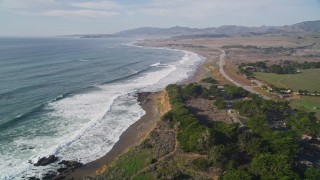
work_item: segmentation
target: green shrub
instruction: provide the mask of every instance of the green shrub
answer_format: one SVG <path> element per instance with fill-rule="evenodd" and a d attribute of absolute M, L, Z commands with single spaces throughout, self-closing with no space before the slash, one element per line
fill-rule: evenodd
<path fill-rule="evenodd" d="M 242 170 L 237 170 L 234 169 L 227 171 L 222 177 L 221 179 L 224 180 L 249 180 L 254 179 L 252 175 Z"/>
<path fill-rule="evenodd" d="M 249 168 L 250 172 L 256 175 L 256 176 L 260 176 L 261 179 L 298 179 L 297 174 L 293 171 L 290 160 L 289 159 L 286 155 L 278 154 L 270 154 L 266 153 L 268 154 L 260 154 L 255 156 L 252 161 Z"/>
<path fill-rule="evenodd" d="M 320 169 L 318 168 L 313 167 L 309 167 L 305 170 L 304 175 L 305 180 L 319 180 L 320 178 Z"/>
<path fill-rule="evenodd" d="M 248 96 L 249 92 L 242 88 L 243 87 L 238 87 L 231 85 L 225 85 L 226 95 L 227 95 L 229 99 L 239 98 L 243 98 L 247 96 Z"/>
<path fill-rule="evenodd" d="M 211 77 L 208 77 L 201 80 L 201 82 L 205 83 L 209 83 L 216 84 L 219 82 Z"/>
<path fill-rule="evenodd" d="M 170 121 L 170 123 L 173 119 L 173 112 L 171 111 L 169 111 L 165 113 L 161 118 L 161 120 L 166 121 Z"/>
<path fill-rule="evenodd" d="M 196 84 L 192 84 L 186 87 L 187 91 L 180 86 L 176 85 L 169 85 L 166 89 L 168 93 L 169 99 L 172 106 L 170 113 L 165 115 L 164 118 L 172 119 L 172 123 L 175 125 L 179 125 L 179 129 L 177 134 L 177 138 L 183 150 L 187 152 L 203 152 L 207 147 L 210 143 L 209 141 L 210 133 L 209 128 L 199 124 L 198 120 L 187 110 L 183 102 L 183 99 L 179 93 L 183 91 L 187 92 L 187 95 L 199 95 L 202 87 Z"/>
<path fill-rule="evenodd" d="M 195 168 L 199 170 L 204 170 L 208 169 L 209 166 L 210 168 L 210 164 L 209 162 L 206 158 L 200 157 L 201 158 L 197 158 L 193 160 L 192 159 L 192 163 Z"/>
<path fill-rule="evenodd" d="M 227 103 L 226 102 L 224 99 L 225 98 L 219 97 L 218 98 L 217 97 L 214 103 L 214 104 L 217 108 L 221 110 L 226 108 Z"/>
<path fill-rule="evenodd" d="M 198 97 L 202 95 L 203 95 L 204 91 L 204 89 L 201 85 L 193 83 L 189 84 L 183 89 L 184 94 L 183 92 L 183 95 L 185 97 Z"/>

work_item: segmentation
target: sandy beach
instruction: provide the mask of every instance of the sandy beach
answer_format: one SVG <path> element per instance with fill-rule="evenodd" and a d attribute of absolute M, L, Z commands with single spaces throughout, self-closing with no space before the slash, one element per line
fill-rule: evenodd
<path fill-rule="evenodd" d="M 130 148 L 140 144 L 140 143 L 148 134 L 152 130 L 156 124 L 159 118 L 158 105 L 160 92 L 151 93 L 145 92 L 147 93 L 142 93 L 138 94 L 138 100 L 141 106 L 147 113 L 139 120 L 132 125 L 121 135 L 119 140 L 107 154 L 101 158 L 87 164 L 81 168 L 77 169 L 72 173 L 67 178 L 81 179 L 95 176 L 97 171 L 105 165 L 110 163 Z"/>
<path fill-rule="evenodd" d="M 67 175 L 67 179 L 89 179 L 98 175 L 104 171 L 104 167 L 112 162 L 118 158 L 122 154 L 126 152 L 131 148 L 136 146 L 140 144 L 156 126 L 157 123 L 162 113 L 163 105 L 165 102 L 161 101 L 163 95 L 163 91 L 161 92 L 144 92 L 138 94 L 138 100 L 141 106 L 147 113 L 139 120 L 133 124 L 121 135 L 119 140 L 106 155 L 92 162 L 85 164 L 85 166 L 75 170 L 72 174 Z M 194 74 L 187 79 L 180 83 L 185 83 L 198 82 L 209 71 L 204 67 L 204 63 L 199 64 Z"/>

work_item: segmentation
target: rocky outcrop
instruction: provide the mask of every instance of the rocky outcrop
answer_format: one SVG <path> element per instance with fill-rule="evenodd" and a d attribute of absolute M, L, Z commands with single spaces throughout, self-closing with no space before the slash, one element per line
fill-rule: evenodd
<path fill-rule="evenodd" d="M 66 161 L 64 160 L 60 162 L 57 164 L 61 164 L 66 166 L 67 170 L 69 169 L 70 170 L 74 170 L 75 169 L 83 166 L 83 164 L 79 162 L 75 161 Z"/>
<path fill-rule="evenodd" d="M 142 92 L 137 94 L 138 98 L 138 102 L 143 103 L 144 103 L 149 100 L 151 99 L 148 98 L 151 93 L 152 92 Z"/>
<path fill-rule="evenodd" d="M 54 156 L 56 155 L 51 155 L 48 157 L 44 157 L 38 160 L 39 161 L 35 164 L 33 165 L 36 166 L 45 166 L 55 162 L 58 160 L 58 157 Z"/>
<path fill-rule="evenodd" d="M 68 175 L 74 171 L 74 170 L 83 166 L 83 164 L 79 162 L 75 161 L 66 161 L 64 160 L 60 162 L 57 164 L 63 165 L 65 166 L 58 169 L 57 168 L 57 172 L 60 174 L 56 176 L 52 179 L 57 180 L 66 179 L 67 175 Z"/>
<path fill-rule="evenodd" d="M 43 175 L 42 179 L 45 180 L 50 180 L 54 178 L 56 175 L 57 177 L 57 173 L 54 171 L 51 171 L 47 172 L 47 173 Z"/>
<path fill-rule="evenodd" d="M 74 171 L 74 170 L 83 166 L 83 164 L 79 162 L 75 161 L 68 161 L 64 160 L 58 163 L 58 164 L 62 166 L 56 171 L 49 171 L 42 175 L 42 179 L 48 179 L 59 180 L 66 179 L 67 175 Z M 45 166 L 52 163 L 56 162 L 58 159 L 58 157 L 52 155 L 48 157 L 44 157 L 38 160 L 38 162 L 33 166 Z M 30 177 L 27 179 L 32 180 L 39 180 L 39 178 L 35 177 Z"/>

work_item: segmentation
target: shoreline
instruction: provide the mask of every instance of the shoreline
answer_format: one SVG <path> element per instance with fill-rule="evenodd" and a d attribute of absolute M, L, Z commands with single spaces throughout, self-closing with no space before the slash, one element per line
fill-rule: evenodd
<path fill-rule="evenodd" d="M 146 114 L 142 116 L 142 117 L 123 132 L 119 139 L 108 153 L 102 157 L 94 161 L 90 162 L 86 164 L 82 167 L 77 169 L 72 173 L 66 176 L 68 178 L 81 179 L 85 178 L 94 177 L 97 175 L 97 171 L 101 171 L 105 164 L 109 164 L 118 158 L 122 154 L 126 152 L 131 148 L 140 144 L 143 140 L 155 126 L 159 119 L 159 115 L 157 103 L 158 102 L 158 98 L 161 92 L 144 92 L 142 93 L 137 93 L 139 105 L 145 110 Z"/>
<path fill-rule="evenodd" d="M 84 166 L 74 170 L 75 171 L 65 176 L 69 179 L 89 179 L 98 175 L 102 173 L 107 165 L 111 163 L 123 154 L 132 148 L 139 145 L 149 134 L 155 127 L 160 118 L 159 105 L 160 107 L 159 100 L 161 93 L 165 91 L 163 90 L 156 92 L 147 92 L 137 93 L 139 105 L 142 107 L 146 114 L 124 131 L 110 151 L 106 153 L 103 157 L 88 163 L 84 164 Z M 202 59 L 194 65 L 196 66 L 191 75 L 186 79 L 177 83 L 184 84 L 194 82 L 198 82 L 202 76 L 205 70 L 203 66 L 204 63 L 207 62 L 207 58 L 200 54 L 193 51 L 177 49 L 173 49 L 168 47 L 161 47 L 170 50 L 194 53 Z M 150 48 L 160 48 L 158 47 L 154 47 L 150 46 Z"/>

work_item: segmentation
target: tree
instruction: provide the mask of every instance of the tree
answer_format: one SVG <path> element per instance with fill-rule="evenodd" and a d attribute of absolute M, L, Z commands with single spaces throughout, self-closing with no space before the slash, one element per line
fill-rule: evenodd
<path fill-rule="evenodd" d="M 304 175 L 304 179 L 307 180 L 319 180 L 320 178 L 320 169 L 318 168 L 313 167 L 309 167 L 305 170 Z"/>
<path fill-rule="evenodd" d="M 191 83 L 187 85 L 184 89 L 184 96 L 189 97 L 198 97 L 202 95 L 204 91 L 203 87 L 201 85 L 193 83 Z"/>
<path fill-rule="evenodd" d="M 250 93 L 241 87 L 238 87 L 230 85 L 225 85 L 226 95 L 227 95 L 229 99 L 240 98 L 246 97 L 246 96 Z"/>
<path fill-rule="evenodd" d="M 275 139 L 271 142 L 272 148 L 272 150 L 278 153 L 285 155 L 290 159 L 293 160 L 296 156 L 298 152 L 299 147 L 295 139 L 294 139 L 290 137 L 286 137 L 280 138 L 279 137 Z"/>
<path fill-rule="evenodd" d="M 305 134 L 317 135 L 318 134 L 320 129 L 318 121 L 315 115 L 311 113 L 306 112 L 302 110 L 298 110 L 295 115 L 290 117 L 286 119 L 286 123 L 290 125 L 294 131 L 300 134 L 300 135 Z"/>
<path fill-rule="evenodd" d="M 208 77 L 203 79 L 202 78 L 201 82 L 206 83 L 216 84 L 219 82 L 211 77 Z"/>
<path fill-rule="evenodd" d="M 246 133 L 242 133 L 244 134 L 239 134 L 238 139 L 238 146 L 240 151 L 245 151 L 247 147 L 247 145 L 250 139 L 250 136 Z"/>
<path fill-rule="evenodd" d="M 214 164 L 212 165 L 221 166 L 226 164 L 228 160 L 227 153 L 227 148 L 223 145 L 216 145 L 218 146 L 214 146 L 209 150 L 208 155 L 209 160 Z"/>
<path fill-rule="evenodd" d="M 261 139 L 262 138 L 255 138 L 251 139 L 248 143 L 248 144 L 246 148 L 247 152 L 253 155 L 260 154 L 260 153 L 264 153 L 268 152 L 269 147 L 267 142 L 266 141 Z"/>
<path fill-rule="evenodd" d="M 220 179 L 225 180 L 249 180 L 253 179 L 253 176 L 250 174 L 242 170 L 239 170 L 233 169 L 228 171 L 222 176 L 222 178 Z"/>
<path fill-rule="evenodd" d="M 214 103 L 214 104 L 217 108 L 221 110 L 224 109 L 225 109 L 225 108 L 227 104 L 225 100 L 223 98 L 220 97 L 216 98 L 215 102 Z"/>
<path fill-rule="evenodd" d="M 257 176 L 260 176 L 261 179 L 298 179 L 298 178 L 297 174 L 295 174 L 291 167 L 291 164 L 287 156 L 280 154 L 270 155 L 272 154 L 259 154 L 254 157 L 251 164 L 250 163 L 249 171 L 253 174 Z"/>
<path fill-rule="evenodd" d="M 267 122 L 266 117 L 262 116 L 258 116 L 258 117 L 249 118 L 246 123 L 249 128 L 255 133 L 258 134 L 262 134 L 268 131 L 269 129 L 267 125 Z"/>

